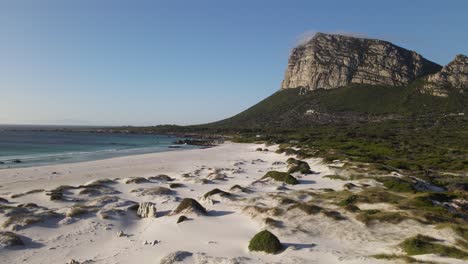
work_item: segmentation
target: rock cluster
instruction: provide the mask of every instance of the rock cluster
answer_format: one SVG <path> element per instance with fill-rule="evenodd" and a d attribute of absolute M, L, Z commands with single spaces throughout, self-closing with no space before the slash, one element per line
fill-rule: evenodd
<path fill-rule="evenodd" d="M 457 55 L 454 60 L 442 68 L 442 70 L 438 72 L 427 77 L 427 82 L 424 87 L 423 92 L 431 94 L 437 96 L 448 96 L 448 90 L 451 89 L 455 92 L 464 93 L 468 90 L 468 57 L 464 55 Z"/>
<path fill-rule="evenodd" d="M 441 66 L 426 59 L 417 53 L 397 46 L 382 40 L 360 38 L 331 34 L 317 33 L 310 41 L 293 49 L 290 56 L 285 78 L 281 84 L 282 89 L 302 87 L 307 90 L 338 88 L 353 83 L 379 85 L 400 86 L 405 85 L 421 76 L 432 74 L 440 70 Z"/>

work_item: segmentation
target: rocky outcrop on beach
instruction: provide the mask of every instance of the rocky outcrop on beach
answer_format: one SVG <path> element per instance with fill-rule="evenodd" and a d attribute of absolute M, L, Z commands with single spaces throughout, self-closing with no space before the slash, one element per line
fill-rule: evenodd
<path fill-rule="evenodd" d="M 442 70 L 438 72 L 427 77 L 427 83 L 424 85 L 423 92 L 431 94 L 435 96 L 448 96 L 449 91 L 451 90 L 457 93 L 465 93 L 468 89 L 468 57 L 460 54 L 456 56 L 454 60 L 442 68 Z"/>
<path fill-rule="evenodd" d="M 157 215 L 157 213 L 156 204 L 155 204 L 151 202 L 144 202 L 140 203 L 137 213 L 138 216 L 142 218 L 147 218 L 156 217 Z"/>
<path fill-rule="evenodd" d="M 310 41 L 293 49 L 290 56 L 285 77 L 281 85 L 282 89 L 302 87 L 309 90 L 338 88 L 353 83 L 377 85 L 400 86 L 405 85 L 419 77 L 440 71 L 441 66 L 426 59 L 416 52 L 404 49 L 386 41 L 353 37 L 331 34 L 317 33 Z"/>

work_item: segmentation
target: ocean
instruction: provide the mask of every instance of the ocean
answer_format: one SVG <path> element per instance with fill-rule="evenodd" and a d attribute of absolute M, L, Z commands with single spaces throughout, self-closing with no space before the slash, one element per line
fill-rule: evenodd
<path fill-rule="evenodd" d="M 164 135 L 132 134 L 126 134 L 60 131 L 60 129 L 67 128 L 81 129 L 77 127 L 39 126 L 0 125 L 0 169 L 16 167 L 25 167 L 54 164 L 87 161 L 130 155 L 170 151 L 185 149 L 196 148 L 196 146 L 180 145 L 180 148 L 172 148 L 174 140 L 179 140 L 180 138 Z"/>

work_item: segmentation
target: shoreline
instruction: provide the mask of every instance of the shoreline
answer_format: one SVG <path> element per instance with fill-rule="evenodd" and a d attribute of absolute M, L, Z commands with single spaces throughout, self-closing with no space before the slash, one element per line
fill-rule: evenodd
<path fill-rule="evenodd" d="M 16 157 L 2 160 L 0 164 L 0 170 L 36 167 L 49 166 L 54 165 L 69 164 L 109 159 L 123 157 L 141 155 L 159 153 L 206 148 L 206 147 L 191 145 L 183 146 L 175 145 L 171 145 L 166 147 L 160 146 L 147 147 L 128 149 L 109 149 L 92 151 L 74 152 L 69 152 L 45 154 L 34 156 L 30 156 Z"/>

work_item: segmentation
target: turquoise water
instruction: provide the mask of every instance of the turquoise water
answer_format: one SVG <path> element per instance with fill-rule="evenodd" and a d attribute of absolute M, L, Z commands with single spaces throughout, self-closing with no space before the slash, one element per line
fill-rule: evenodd
<path fill-rule="evenodd" d="M 23 167 L 85 161 L 130 155 L 150 153 L 195 148 L 194 146 L 188 146 L 184 145 L 179 148 L 170 148 L 175 140 L 179 138 L 163 135 L 114 134 L 108 133 L 74 132 L 69 132 L 57 131 L 57 127 L 21 126 L 0 126 L 0 168 Z M 21 162 L 14 162 L 19 159 Z"/>

